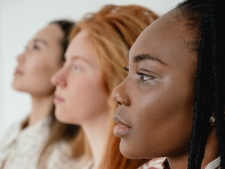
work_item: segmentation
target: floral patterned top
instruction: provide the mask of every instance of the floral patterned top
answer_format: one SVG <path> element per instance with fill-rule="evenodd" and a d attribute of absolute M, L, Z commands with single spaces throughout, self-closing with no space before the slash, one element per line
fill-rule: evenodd
<path fill-rule="evenodd" d="M 50 127 L 51 117 L 41 120 L 34 124 L 21 130 L 23 122 L 20 122 L 14 125 L 8 130 L 6 135 L 0 143 L 0 169 L 37 169 L 37 166 L 41 152 L 47 141 L 50 133 Z M 46 169 L 54 169 L 73 168 L 76 164 L 76 160 L 70 158 L 71 151 L 68 144 L 64 141 L 61 141 L 53 146 L 52 150 L 49 155 L 46 166 Z"/>
<path fill-rule="evenodd" d="M 151 160 L 147 163 L 137 169 L 170 169 L 169 165 L 165 157 L 163 158 L 156 158 Z M 201 168 L 204 169 L 220 169 L 220 157 L 218 157 L 218 158 L 211 162 L 207 165 Z"/>

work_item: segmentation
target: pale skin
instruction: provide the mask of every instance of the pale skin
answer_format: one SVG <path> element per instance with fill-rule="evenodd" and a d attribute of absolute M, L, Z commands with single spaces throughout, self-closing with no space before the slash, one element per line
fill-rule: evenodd
<path fill-rule="evenodd" d="M 138 38 L 130 50 L 129 55 L 129 73 L 127 77 L 113 92 L 113 98 L 120 105 L 115 113 L 115 120 L 118 124 L 114 129 L 114 134 L 121 138 L 120 149 L 123 155 L 129 158 L 148 158 L 167 157 L 171 169 L 186 169 L 187 165 L 190 140 L 191 136 L 193 113 L 194 87 L 194 79 L 196 71 L 196 61 L 197 55 L 194 51 L 190 51 L 187 46 L 182 37 L 188 37 L 192 32 L 188 32 L 183 21 L 185 18 L 175 19 L 179 11 L 174 10 L 161 17 L 148 27 Z M 215 133 L 215 127 L 212 126 L 206 147 L 205 156 L 202 163 L 202 167 L 206 165 L 218 157 L 218 144 Z M 134 149 L 131 147 L 139 147 Z"/>
<path fill-rule="evenodd" d="M 92 152 L 93 159 L 93 164 L 92 169 L 98 169 L 103 155 L 106 131 L 107 131 L 107 123 L 109 116 L 109 106 L 110 94 L 106 90 L 103 80 L 103 74 L 99 60 L 95 49 L 88 38 L 89 30 L 83 30 L 78 33 L 70 43 L 65 55 L 66 57 L 66 62 L 62 68 L 52 77 L 52 82 L 56 87 L 55 97 L 54 102 L 56 106 L 56 116 L 58 120 L 65 123 L 76 124 L 82 127 L 89 142 L 90 147 Z"/>
<path fill-rule="evenodd" d="M 30 113 L 28 117 L 28 122 L 27 126 L 34 124 L 40 120 L 48 116 L 52 110 L 53 104 L 54 91 L 55 89 L 50 80 L 52 75 L 58 70 L 60 69 L 63 64 L 62 57 L 62 47 L 60 42 L 64 35 L 62 31 L 59 26 L 55 24 L 51 24 L 42 29 L 31 39 L 26 48 L 24 52 L 20 54 L 17 58 L 18 65 L 17 66 L 14 74 L 14 78 L 12 84 L 13 88 L 19 91 L 25 92 L 30 94 L 32 101 L 32 107 Z"/>

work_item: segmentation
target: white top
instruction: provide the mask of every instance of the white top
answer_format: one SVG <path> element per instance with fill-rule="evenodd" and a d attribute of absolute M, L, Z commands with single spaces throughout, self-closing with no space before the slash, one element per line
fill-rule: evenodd
<path fill-rule="evenodd" d="M 147 163 L 137 168 L 140 169 L 163 169 L 163 162 L 167 159 L 164 157 L 162 158 L 155 158 L 151 160 Z"/>
<path fill-rule="evenodd" d="M 166 159 L 165 157 L 161 158 L 156 158 L 151 160 L 147 163 L 137 169 L 164 169 L 163 164 Z M 209 164 L 202 168 L 203 169 L 220 169 L 220 157 L 217 158 L 213 161 L 209 163 Z"/>
<path fill-rule="evenodd" d="M 18 123 L 14 125 L 8 130 L 6 135 L 0 143 L 0 169 L 4 163 L 4 169 L 37 169 L 37 166 L 40 155 L 48 139 L 50 132 L 50 123 L 51 117 L 42 120 L 22 130 L 21 129 L 22 122 Z M 63 141 L 61 141 L 54 145 L 46 163 L 46 169 L 53 169 L 72 168 L 76 165 L 76 161 L 70 158 L 71 151 L 68 144 Z"/>
<path fill-rule="evenodd" d="M 219 169 L 220 167 L 219 168 L 220 164 L 220 160 L 221 161 L 220 157 L 219 157 L 207 165 L 204 169 Z"/>

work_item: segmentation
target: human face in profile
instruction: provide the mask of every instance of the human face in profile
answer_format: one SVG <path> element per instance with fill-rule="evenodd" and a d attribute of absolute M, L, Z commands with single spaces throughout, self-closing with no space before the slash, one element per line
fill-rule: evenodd
<path fill-rule="evenodd" d="M 130 50 L 129 55 L 129 66 L 128 64 L 129 73 L 127 77 L 113 92 L 113 98 L 119 105 L 115 113 L 114 118 L 117 124 L 114 129 L 114 134 L 121 138 L 120 149 L 123 155 L 129 158 L 151 158 L 160 157 L 187 158 L 188 154 L 192 126 L 194 94 L 194 81 L 196 70 L 196 53 L 188 48 L 183 37 L 189 38 L 191 32 L 186 30 L 185 22 L 180 21 L 185 18 L 175 19 L 179 15 L 178 11 L 174 10 L 161 17 L 148 27 L 138 38 Z"/>
<path fill-rule="evenodd" d="M 108 103 L 110 98 L 110 96 L 106 89 L 103 77 L 103 74 L 100 62 L 96 51 L 89 38 L 89 34 L 88 30 L 83 30 L 77 34 L 71 42 L 66 52 L 66 61 L 64 65 L 52 78 L 52 82 L 56 87 L 55 97 L 54 102 L 56 106 L 56 116 L 58 120 L 67 123 L 73 124 L 77 124 L 82 126 L 86 125 L 92 125 L 100 122 L 100 119 L 106 119 L 108 115 L 109 107 Z"/>
<path fill-rule="evenodd" d="M 30 41 L 26 47 L 25 51 L 20 54 L 17 58 L 18 65 L 17 66 L 14 73 L 14 79 L 11 85 L 17 90 L 29 93 L 32 95 L 40 96 L 44 96 L 53 95 L 55 88 L 51 83 L 50 79 L 53 74 L 63 65 L 62 55 L 63 55 L 61 42 L 63 37 L 63 32 L 59 26 L 55 24 L 51 24 L 38 31 Z"/>

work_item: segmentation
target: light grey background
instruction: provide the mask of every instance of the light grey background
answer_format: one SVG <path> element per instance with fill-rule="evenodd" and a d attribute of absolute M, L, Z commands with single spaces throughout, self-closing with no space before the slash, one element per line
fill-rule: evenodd
<path fill-rule="evenodd" d="M 75 0 L 0 0 L 0 140 L 5 133 L 7 128 L 13 123 L 24 118 L 28 114 L 31 107 L 31 102 L 28 94 L 17 92 L 11 88 L 11 82 L 13 77 L 13 73 L 16 65 L 16 56 L 25 49 L 24 48 L 29 40 L 38 30 L 46 25 L 50 21 L 56 19 L 68 18 L 73 20 L 77 20 L 88 12 L 93 12 L 97 10 L 105 4 L 137 4 L 145 6 L 151 9 L 160 15 L 161 15 L 174 7 L 180 0 L 81 0 L 83 1 Z"/>

